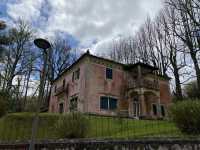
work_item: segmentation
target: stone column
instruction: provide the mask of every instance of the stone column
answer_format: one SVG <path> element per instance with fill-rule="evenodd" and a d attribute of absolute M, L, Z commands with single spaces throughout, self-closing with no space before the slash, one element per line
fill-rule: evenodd
<path fill-rule="evenodd" d="M 162 118 L 161 113 L 161 106 L 160 97 L 160 93 L 157 93 L 156 96 L 157 100 L 158 98 L 157 104 L 158 102 L 157 107 L 157 111 L 159 119 L 161 116 Z"/>
<path fill-rule="evenodd" d="M 144 116 L 142 117 L 146 116 L 146 106 L 144 93 L 142 89 L 141 90 L 139 94 L 140 110 L 140 116 Z"/>
<path fill-rule="evenodd" d="M 143 85 L 143 81 L 142 70 L 140 65 L 139 64 L 137 70 L 138 72 L 139 89 L 139 96 L 140 110 L 140 116 L 146 116 L 146 107 L 144 93 Z"/>
<path fill-rule="evenodd" d="M 128 99 L 129 105 L 128 103 L 129 106 L 128 107 L 129 117 L 133 117 L 133 103 L 130 97 Z"/>

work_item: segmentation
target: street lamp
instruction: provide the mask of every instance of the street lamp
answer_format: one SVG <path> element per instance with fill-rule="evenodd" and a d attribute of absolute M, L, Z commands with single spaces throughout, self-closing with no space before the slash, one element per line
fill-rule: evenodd
<path fill-rule="evenodd" d="M 34 44 L 39 48 L 43 50 L 44 63 L 43 66 L 43 72 L 41 76 L 39 88 L 39 93 L 37 103 L 37 108 L 34 119 L 33 120 L 32 130 L 31 139 L 29 150 L 34 150 L 35 148 L 34 144 L 35 144 L 34 142 L 36 135 L 37 130 L 39 121 L 39 117 L 41 101 L 43 99 L 45 84 L 46 75 L 47 61 L 48 57 L 47 56 L 47 48 L 48 50 L 51 46 L 50 44 L 47 40 L 40 38 L 34 40 Z"/>

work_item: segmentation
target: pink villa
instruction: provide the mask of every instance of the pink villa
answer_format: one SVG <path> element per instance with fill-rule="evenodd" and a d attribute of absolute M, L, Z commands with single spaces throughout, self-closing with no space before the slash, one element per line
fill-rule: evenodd
<path fill-rule="evenodd" d="M 157 74 L 157 68 L 143 63 L 129 64 L 124 64 L 92 55 L 88 52 L 86 52 L 73 64 L 69 67 L 56 79 L 52 82 L 51 96 L 49 106 L 49 112 L 64 113 L 73 111 L 77 111 L 90 114 L 105 115 L 113 116 L 122 115 L 135 118 L 158 118 L 167 116 L 168 107 L 171 103 L 171 97 L 168 77 L 164 77 Z"/>

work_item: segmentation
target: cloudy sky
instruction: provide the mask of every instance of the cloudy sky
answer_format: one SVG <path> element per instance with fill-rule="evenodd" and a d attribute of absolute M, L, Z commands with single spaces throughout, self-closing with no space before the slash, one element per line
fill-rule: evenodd
<path fill-rule="evenodd" d="M 71 45 L 75 47 L 79 47 L 81 49 L 85 49 L 90 48 L 93 53 L 99 53 L 99 51 L 103 49 L 103 46 L 111 41 L 116 38 L 129 36 L 134 34 L 142 23 L 143 23 L 147 16 L 154 17 L 162 7 L 162 0 L 0 0 L 0 19 L 7 21 L 7 23 L 11 25 L 17 21 L 20 18 L 25 20 L 32 24 L 32 25 L 37 31 L 38 36 L 46 38 L 52 40 L 58 35 L 69 40 Z"/>

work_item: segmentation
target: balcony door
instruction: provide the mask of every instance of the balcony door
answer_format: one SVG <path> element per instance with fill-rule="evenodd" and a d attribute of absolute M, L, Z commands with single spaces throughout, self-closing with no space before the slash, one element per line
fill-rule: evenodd
<path fill-rule="evenodd" d="M 139 102 L 137 98 L 134 98 L 133 103 L 133 117 L 138 118 L 140 113 L 140 106 Z"/>

